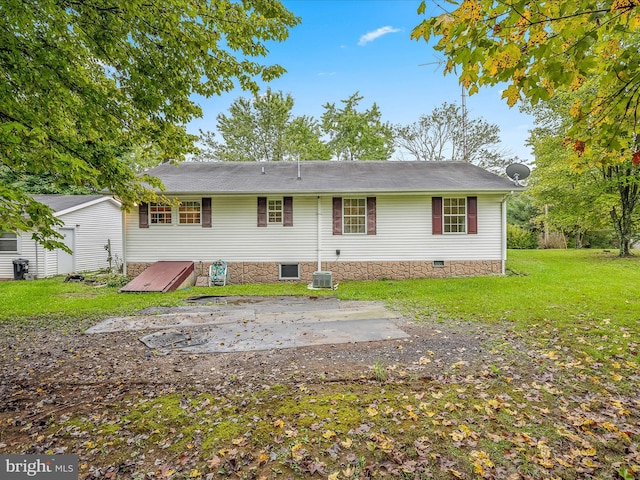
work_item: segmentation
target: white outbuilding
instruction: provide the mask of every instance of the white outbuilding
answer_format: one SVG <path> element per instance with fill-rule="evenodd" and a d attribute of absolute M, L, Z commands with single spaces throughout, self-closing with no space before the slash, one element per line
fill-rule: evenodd
<path fill-rule="evenodd" d="M 29 266 L 25 278 L 44 278 L 56 275 L 99 270 L 120 265 L 124 262 L 122 217 L 121 204 L 110 195 L 33 195 L 34 199 L 50 207 L 53 211 L 55 216 L 64 223 L 57 229 L 63 237 L 62 242 L 71 249 L 71 254 L 59 249 L 50 251 L 45 249 L 32 238 L 29 232 L 12 233 L 0 232 L 0 279 L 14 279 L 17 264 L 19 271 L 23 265 Z"/>

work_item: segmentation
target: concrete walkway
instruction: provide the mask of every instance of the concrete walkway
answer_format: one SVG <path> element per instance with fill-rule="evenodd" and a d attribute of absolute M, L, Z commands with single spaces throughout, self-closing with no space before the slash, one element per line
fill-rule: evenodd
<path fill-rule="evenodd" d="M 403 338 L 409 337 L 396 323 L 401 318 L 399 314 L 388 309 L 380 302 L 342 301 L 332 297 L 200 297 L 187 307 L 149 308 L 134 316 L 110 318 L 87 330 L 88 334 L 104 333 L 127 330 L 155 330 L 139 338 L 150 348 L 165 351 L 177 350 L 192 353 L 202 353 L 244 351 L 299 347 L 314 345 L 364 342 Z"/>

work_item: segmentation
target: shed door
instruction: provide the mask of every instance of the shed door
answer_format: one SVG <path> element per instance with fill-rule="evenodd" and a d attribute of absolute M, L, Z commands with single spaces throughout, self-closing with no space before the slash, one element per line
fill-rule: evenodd
<path fill-rule="evenodd" d="M 57 256 L 58 274 L 64 274 L 74 272 L 74 255 L 61 250 L 57 250 Z M 60 229 L 60 232 L 63 236 L 62 242 L 73 252 L 75 252 L 75 229 Z"/>

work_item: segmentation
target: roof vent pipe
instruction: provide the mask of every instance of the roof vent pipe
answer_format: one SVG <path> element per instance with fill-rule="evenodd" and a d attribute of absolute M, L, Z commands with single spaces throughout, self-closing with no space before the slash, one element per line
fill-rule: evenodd
<path fill-rule="evenodd" d="M 297 180 L 301 180 L 301 174 L 300 159 L 298 155 L 297 164 Z"/>
<path fill-rule="evenodd" d="M 265 168 L 263 165 L 261 168 L 261 174 L 263 174 L 264 176 L 265 172 Z"/>

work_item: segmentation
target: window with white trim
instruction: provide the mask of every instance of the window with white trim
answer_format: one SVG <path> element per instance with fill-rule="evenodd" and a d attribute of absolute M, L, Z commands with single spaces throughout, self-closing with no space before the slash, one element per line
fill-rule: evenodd
<path fill-rule="evenodd" d="M 14 253 L 18 253 L 19 250 L 18 245 L 18 236 L 16 233 L 4 232 L 0 232 L 0 253 L 7 253 L 9 252 Z"/>
<path fill-rule="evenodd" d="M 180 203 L 178 215 L 180 225 L 181 224 L 188 224 L 199 225 L 201 221 L 201 203 L 198 201 L 184 201 Z"/>
<path fill-rule="evenodd" d="M 149 203 L 150 221 L 151 224 L 172 224 L 172 206 L 168 204 L 156 203 Z"/>
<path fill-rule="evenodd" d="M 267 199 L 267 216 L 269 224 L 282 224 L 283 218 L 283 203 L 282 199 Z"/>
<path fill-rule="evenodd" d="M 343 198 L 343 233 L 348 234 L 366 234 L 367 209 L 366 208 L 366 198 Z"/>
<path fill-rule="evenodd" d="M 466 197 L 443 197 L 443 233 L 466 233 Z"/>

